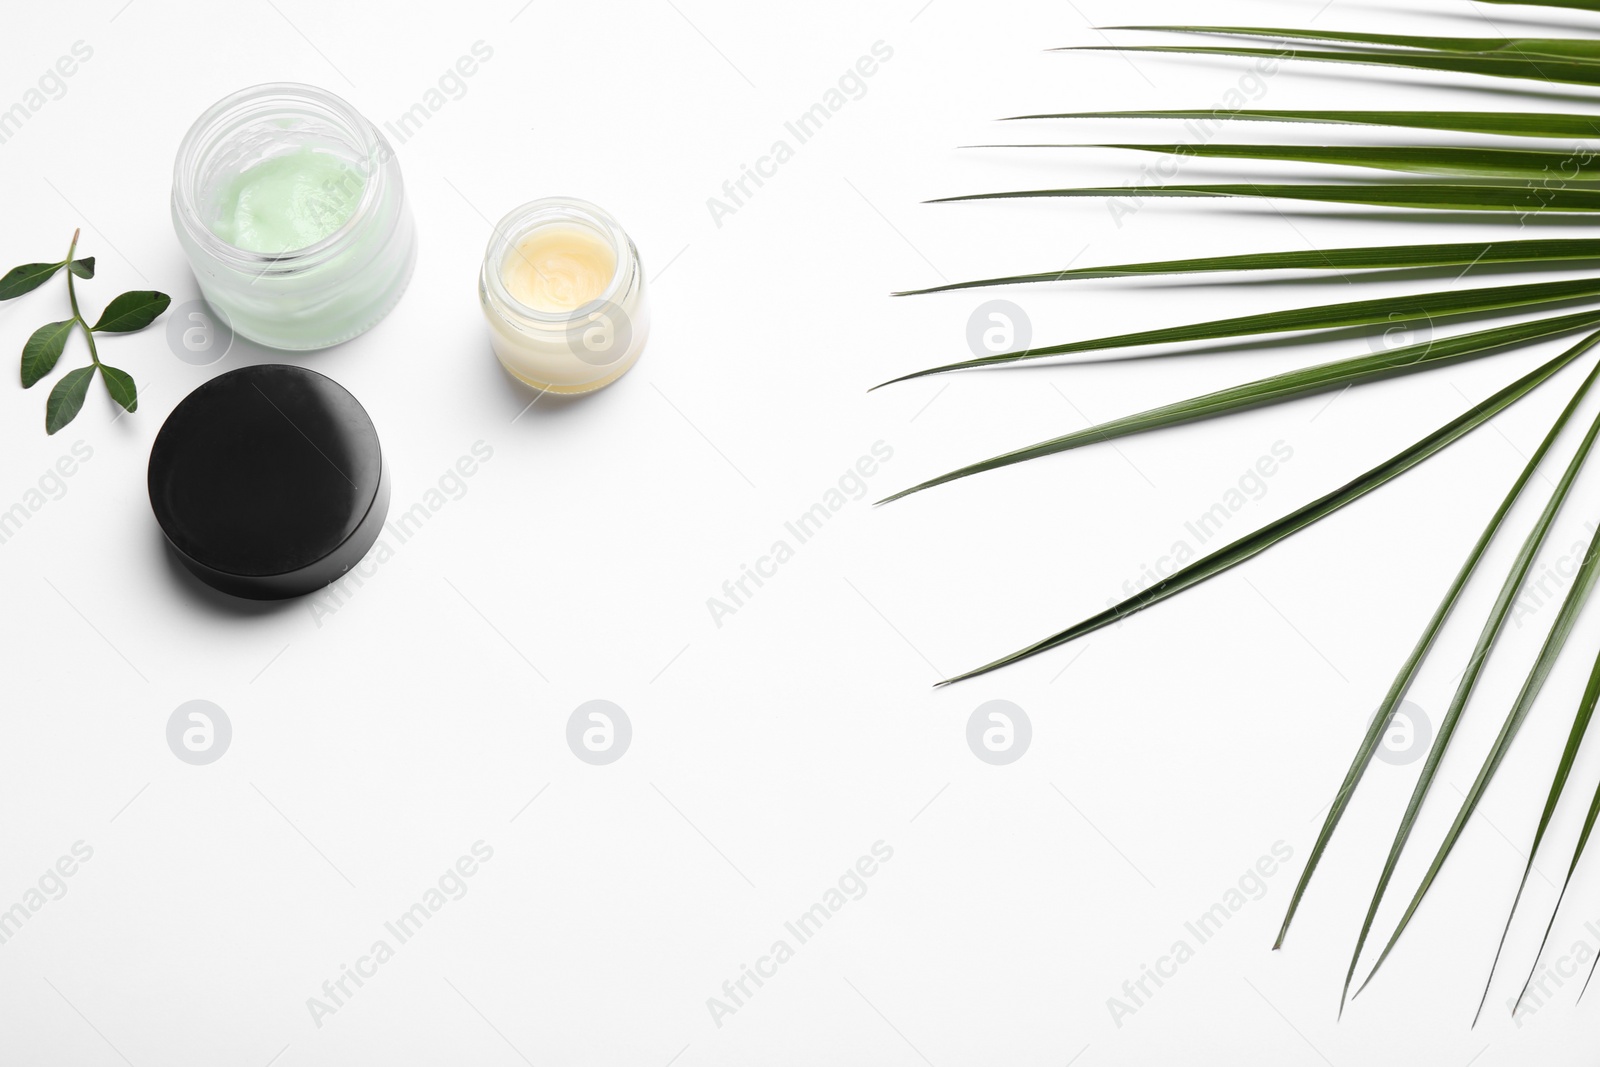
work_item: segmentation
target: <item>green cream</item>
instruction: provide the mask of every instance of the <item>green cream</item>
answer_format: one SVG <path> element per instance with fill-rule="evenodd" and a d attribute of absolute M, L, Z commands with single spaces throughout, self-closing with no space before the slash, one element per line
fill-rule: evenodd
<path fill-rule="evenodd" d="M 330 153 L 303 146 L 255 164 L 230 177 L 214 191 L 211 229 L 218 237 L 237 248 L 264 254 L 287 253 L 314 245 L 337 231 L 352 216 L 365 188 L 365 178 L 351 163 Z"/>

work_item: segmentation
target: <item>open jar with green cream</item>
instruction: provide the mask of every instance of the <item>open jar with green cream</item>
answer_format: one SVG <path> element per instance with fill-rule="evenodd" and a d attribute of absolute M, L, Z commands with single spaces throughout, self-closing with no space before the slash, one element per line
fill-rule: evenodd
<path fill-rule="evenodd" d="M 205 298 L 239 334 L 273 348 L 299 350 L 322 348 L 345 341 L 372 327 L 392 309 L 408 284 L 415 262 L 416 236 L 394 151 L 370 122 L 334 94 L 303 84 L 277 83 L 250 87 L 223 99 L 199 116 L 177 152 L 171 205 L 175 229 Z"/>

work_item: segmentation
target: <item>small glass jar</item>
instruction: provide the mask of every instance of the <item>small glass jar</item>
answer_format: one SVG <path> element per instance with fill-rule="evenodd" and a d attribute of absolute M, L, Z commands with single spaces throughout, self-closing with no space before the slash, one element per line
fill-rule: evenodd
<path fill-rule="evenodd" d="M 508 213 L 495 227 L 484 256 L 479 285 L 480 301 L 489 327 L 491 347 L 508 372 L 532 387 L 560 394 L 578 394 L 598 389 L 620 378 L 637 361 L 649 331 L 649 315 L 645 277 L 636 247 L 614 217 L 594 204 L 574 198 L 554 197 L 529 202 Z M 614 270 L 600 294 L 571 310 L 542 310 L 516 297 L 507 283 L 508 274 L 526 241 L 546 228 L 553 232 L 577 230 L 610 251 Z"/>
<path fill-rule="evenodd" d="M 171 208 L 175 229 L 205 298 L 239 334 L 275 349 L 300 350 L 324 348 L 355 337 L 378 323 L 398 303 L 415 266 L 416 234 L 395 153 L 376 128 L 341 98 L 315 87 L 290 82 L 253 86 L 224 98 L 200 116 L 184 138 L 176 157 Z M 344 177 L 317 192 L 354 201 L 353 210 L 338 228 L 313 244 L 281 252 L 261 252 L 235 246 L 218 234 L 223 190 L 251 167 L 302 152 L 325 153 L 338 160 Z"/>

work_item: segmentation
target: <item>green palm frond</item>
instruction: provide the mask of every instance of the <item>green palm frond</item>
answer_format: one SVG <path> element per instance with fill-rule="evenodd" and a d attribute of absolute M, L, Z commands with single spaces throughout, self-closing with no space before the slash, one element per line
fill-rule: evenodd
<path fill-rule="evenodd" d="M 1015 116 L 1003 121 L 1062 119 L 1170 119 L 1186 121 L 1245 121 L 1369 126 L 1553 139 L 1590 138 L 1600 137 L 1600 117 L 1556 113 L 1442 111 L 1438 112 L 1297 110 L 1239 110 L 1191 109 L 1060 113 Z"/>
<path fill-rule="evenodd" d="M 955 283 L 892 294 L 906 296 L 987 287 L 1080 280 L 1201 273 L 1296 270 L 1341 273 L 1346 271 L 1421 268 L 1468 267 L 1482 271 L 1498 266 L 1522 266 L 1537 264 L 1553 269 L 1573 268 L 1600 260 L 1600 239 L 1554 239 L 1430 244 L 1403 246 L 1376 246 L 1322 250 L 1260 253 L 1065 269 Z"/>
<path fill-rule="evenodd" d="M 1504 410 L 1599 343 L 1600 333 L 1595 333 L 1393 456 L 1322 497 L 1184 567 L 1126 599 L 1062 631 L 987 664 L 944 680 L 940 685 L 948 685 L 994 671 L 1068 643 L 1180 593 L 1255 556 L 1297 532 L 1347 506 L 1430 457 Z"/>
<path fill-rule="evenodd" d="M 1600 181 L 1600 159 L 1593 153 L 1564 150 L 1518 150 L 1441 146 L 1308 146 L 1229 144 L 1122 144 L 1026 144 L 977 146 L 992 148 L 1100 148 L 1205 158 L 1247 159 L 1324 164 L 1435 175 L 1456 175 L 1487 179 L 1528 180 L 1555 175 L 1566 181 Z"/>
<path fill-rule="evenodd" d="M 1561 904 L 1589 840 L 1600 811 L 1600 782 L 1595 789 L 1559 895 L 1539 947 L 1540 954 L 1547 943 Z M 1539 957 L 1537 953 L 1517 998 L 1517 1005 L 1525 995 L 1537 968 Z M 1579 995 L 1580 999 L 1592 980 L 1596 966 L 1592 963 L 1591 968 Z M 1596 689 L 1596 675 L 1600 675 L 1600 658 L 1597 658 L 1595 671 L 1591 675 L 1590 689 Z M 1590 691 L 1586 691 L 1583 701 L 1588 702 Z"/>
<path fill-rule="evenodd" d="M 905 489 L 879 502 L 886 503 L 940 484 L 1111 439 L 1301 397 L 1394 374 L 1428 369 L 1439 363 L 1475 357 L 1600 324 L 1600 312 L 1592 311 L 1472 332 L 1295 370 L 1106 422 L 975 463 Z"/>
<path fill-rule="evenodd" d="M 875 388 L 938 373 L 1032 361 L 1051 357 L 1137 347 L 1238 338 L 1277 333 L 1299 333 L 1380 325 L 1387 329 L 1413 327 L 1491 311 L 1530 311 L 1570 302 L 1600 300 L 1600 279 L 1584 279 L 1471 289 L 1451 289 L 1406 296 L 1362 300 L 1214 320 L 1182 326 L 1139 331 L 976 358 L 919 371 L 890 380 Z"/>
<path fill-rule="evenodd" d="M 1595 419 L 1534 526 L 1525 539 L 1501 587 L 1438 730 L 1399 825 L 1360 930 L 1341 991 L 1341 1011 L 1369 932 L 1416 820 L 1463 713 L 1516 598 L 1600 430 L 1600 418 Z M 1569 594 L 1538 663 L 1507 721 L 1527 712 L 1575 620 L 1575 607 L 1569 615 L 1569 606 L 1583 603 Z M 1368 977 L 1369 982 L 1388 955 L 1450 851 L 1462 825 L 1504 752 L 1504 747 L 1480 775 L 1456 823 L 1407 912 Z M 1574 593 L 1582 583 L 1574 583 Z M 1510 737 L 1503 733 L 1505 745 Z"/>
<path fill-rule="evenodd" d="M 1405 35 L 1373 33 L 1318 31 L 1283 28 L 1257 28 L 1218 26 L 1151 26 L 1111 26 L 1103 29 L 1311 41 L 1358 46 L 1374 45 L 1432 52 L 1450 52 L 1483 55 L 1506 54 L 1517 58 L 1536 57 L 1551 57 L 1593 62 L 1600 61 L 1600 42 L 1565 38 L 1495 38 Z"/>
<path fill-rule="evenodd" d="M 1332 204 L 1406 208 L 1445 211 L 1480 211 L 1522 215 L 1591 213 L 1600 209 L 1600 190 L 1559 188 L 1534 190 L 1525 186 L 1454 183 L 1378 183 L 1354 185 L 1296 183 L 1224 183 L 1149 187 L 1095 187 L 1027 190 L 960 195 L 932 201 L 936 203 L 1029 198 L 1165 198 L 1176 197 L 1255 198 L 1299 200 Z"/>
<path fill-rule="evenodd" d="M 1600 84 L 1600 62 L 1577 59 L 1556 59 L 1540 55 L 1524 56 L 1512 53 L 1468 53 L 1439 50 L 1349 50 L 1339 51 L 1221 46 L 1109 46 L 1093 45 L 1061 50 L 1084 51 L 1109 51 L 1151 54 L 1180 54 L 1381 66 L 1587 86 Z"/>
<path fill-rule="evenodd" d="M 1600 699 L 1600 656 L 1597 657 L 1587 685 L 1576 712 L 1536 829 L 1532 845 L 1501 935 L 1479 1005 L 1477 1015 L 1481 1014 L 1509 932 L 1539 849 L 1571 774 L 1572 767 L 1585 737 L 1597 703 Z M 1573 872 L 1586 840 L 1588 831 L 1586 827 L 1554 908 L 1539 948 L 1541 953 Z M 1512 1007 L 1514 1012 L 1527 988 L 1526 981 Z M 1536 967 L 1539 952 L 1535 952 Z"/>
<path fill-rule="evenodd" d="M 1600 374 L 1598 363 L 1579 387 L 1529 459 L 1479 537 L 1413 649 L 1402 666 L 1373 719 L 1333 801 L 1294 890 L 1273 948 L 1281 947 L 1301 901 L 1322 856 L 1377 748 L 1395 710 L 1399 707 L 1467 583 L 1512 508 Z M 1369 910 L 1368 927 L 1376 908 Z"/>
<path fill-rule="evenodd" d="M 1594 11 L 1600 11 L 1600 0 L 1482 0 L 1482 2 L 1500 4 L 1510 6 L 1527 6 L 1548 7 Z"/>
<path fill-rule="evenodd" d="M 1484 762 L 1435 856 L 1400 920 L 1361 988 L 1370 983 L 1389 956 L 1445 862 L 1523 723 L 1565 644 L 1600 574 L 1600 538 L 1591 538 L 1582 563 L 1535 662 Z M 1593 444 L 1594 433 L 1592 429 L 1585 445 Z"/>
<path fill-rule="evenodd" d="M 1099 442 L 1541 343 L 1560 334 L 1584 330 L 1585 338 L 1428 435 L 1337 489 L 1188 564 L 1111 607 L 1033 643 L 939 684 L 958 682 L 1044 654 L 1219 575 L 1383 486 L 1488 420 L 1600 345 L 1600 284 L 1589 276 L 1600 256 L 1600 239 L 1578 237 L 1421 243 L 1408 240 L 1407 224 L 1444 211 L 1502 226 L 1535 218 L 1558 225 L 1589 226 L 1600 207 L 1600 115 L 1573 110 L 1349 110 L 1240 107 L 1038 112 L 1015 115 L 1006 122 L 1138 120 L 1179 125 L 1181 134 L 1147 141 L 1046 139 L 983 148 L 1109 150 L 1310 169 L 1292 180 L 1075 185 L 965 193 L 929 202 L 972 204 L 1014 199 L 1174 199 L 1302 202 L 1336 216 L 1352 207 L 1389 225 L 1393 244 L 1178 258 L 1018 272 L 903 291 L 901 296 L 1132 278 L 1174 287 L 1202 280 L 1216 292 L 1275 271 L 1301 283 L 1331 276 L 1410 283 L 1434 272 L 1578 271 L 1576 279 L 1437 291 L 1285 309 L 1053 343 L 944 363 L 898 376 L 884 385 L 955 371 L 1001 370 L 1074 356 L 1096 363 L 1160 345 L 1159 355 L 1192 357 L 1263 337 L 1316 340 L 1454 320 L 1489 319 L 1448 337 L 1288 371 L 1131 414 L 969 464 L 896 493 L 889 501 L 941 484 Z M 1461 76 L 1475 90 L 1501 93 L 1512 104 L 1527 91 L 1502 79 L 1542 85 L 1600 86 L 1600 36 L 1459 36 L 1231 25 L 1105 27 L 1194 38 L 1178 42 L 1057 49 L 1209 58 L 1361 67 L 1364 80 L 1409 70 Z M 1600 436 L 1600 416 L 1594 418 L 1504 575 L 1390 845 L 1350 958 L 1340 1002 L 1343 1010 L 1379 909 L 1445 756 L 1525 580 Z M 1354 753 L 1295 888 L 1273 947 L 1280 947 L 1385 731 L 1515 506 L 1600 376 L 1596 363 L 1562 410 L 1482 531 L 1399 670 Z M 1457 843 L 1553 670 L 1600 575 L 1600 538 L 1595 539 L 1460 809 L 1358 992 L 1386 962 Z M 1600 697 L 1598 656 L 1559 757 L 1479 1005 L 1482 1010 L 1532 866 L 1568 785 Z M 1230 143 L 1216 134 L 1244 123 L 1313 127 L 1339 144 Z M 1598 786 L 1544 936 L 1550 932 L 1600 812 Z M 1600 13 L 1600 0 L 1487 0 L 1491 2 Z M 1443 136 L 1444 145 L 1406 142 L 1416 132 Z M 1367 131 L 1389 132 L 1391 143 L 1361 143 Z M 1064 170 L 1080 157 L 1061 153 Z"/>

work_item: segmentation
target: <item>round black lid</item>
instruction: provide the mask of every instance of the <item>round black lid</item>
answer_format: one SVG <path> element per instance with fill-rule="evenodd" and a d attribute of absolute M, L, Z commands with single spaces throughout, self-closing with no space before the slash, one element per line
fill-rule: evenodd
<path fill-rule="evenodd" d="M 171 546 L 186 566 L 209 585 L 241 597 L 272 599 L 300 595 L 328 584 L 358 562 L 374 542 L 387 513 L 388 491 L 377 433 L 365 410 L 347 390 L 324 375 L 292 365 L 259 365 L 226 372 L 195 389 L 171 412 L 152 445 L 147 484 L 153 511 Z"/>

